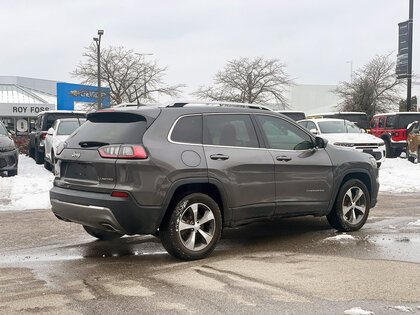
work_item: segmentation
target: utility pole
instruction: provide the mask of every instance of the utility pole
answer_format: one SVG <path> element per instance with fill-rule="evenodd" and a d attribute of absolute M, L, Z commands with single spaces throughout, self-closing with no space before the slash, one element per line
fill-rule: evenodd
<path fill-rule="evenodd" d="M 408 69 L 407 90 L 407 111 L 408 113 L 411 109 L 411 95 L 412 73 L 412 53 L 413 31 L 413 4 L 414 0 L 409 0 L 409 10 L 408 31 Z"/>
<path fill-rule="evenodd" d="M 102 106 L 101 97 L 101 86 L 100 61 L 100 49 L 101 37 L 104 33 L 104 31 L 102 30 L 98 30 L 98 33 L 99 37 L 94 37 L 93 40 L 95 41 L 97 48 L 97 59 L 98 69 L 97 74 L 98 78 L 98 110 L 101 110 Z"/>

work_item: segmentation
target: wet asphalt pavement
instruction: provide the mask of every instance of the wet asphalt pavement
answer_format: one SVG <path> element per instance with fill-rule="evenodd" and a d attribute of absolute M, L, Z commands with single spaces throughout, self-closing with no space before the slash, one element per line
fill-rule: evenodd
<path fill-rule="evenodd" d="M 119 314 L 134 313 L 149 314 L 196 313 L 213 314 L 224 313 L 247 314 L 253 313 L 270 314 L 345 314 L 345 311 L 356 307 L 379 314 L 420 313 L 420 195 L 382 195 L 376 208 L 371 210 L 369 220 L 363 229 L 337 240 L 338 233 L 330 228 L 325 218 L 303 217 L 263 222 L 225 231 L 223 237 L 214 253 L 208 259 L 192 262 L 178 261 L 167 254 L 156 237 L 148 236 L 125 237 L 114 242 L 100 242 L 89 236 L 80 225 L 58 221 L 49 210 L 0 212 L 0 313 L 9 314 L 17 313 L 84 314 Z"/>

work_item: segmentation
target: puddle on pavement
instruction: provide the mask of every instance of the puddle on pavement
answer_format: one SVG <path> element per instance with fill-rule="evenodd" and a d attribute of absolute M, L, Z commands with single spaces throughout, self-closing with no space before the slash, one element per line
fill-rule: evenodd
<path fill-rule="evenodd" d="M 119 241 L 109 242 L 103 242 L 97 241 L 75 245 L 60 247 L 53 246 L 53 247 L 38 248 L 35 250 L 28 249 L 19 251 L 12 253 L 4 253 L 0 254 L 0 265 L 20 264 L 38 262 L 48 262 L 71 261 L 86 259 L 100 259 L 126 257 L 137 257 L 167 254 L 160 244 L 160 242 L 156 242 L 154 238 L 144 239 L 124 238 Z"/>

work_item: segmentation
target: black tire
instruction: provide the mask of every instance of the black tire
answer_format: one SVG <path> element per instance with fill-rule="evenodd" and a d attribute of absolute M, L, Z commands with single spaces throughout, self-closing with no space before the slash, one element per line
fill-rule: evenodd
<path fill-rule="evenodd" d="M 49 171 L 53 170 L 52 169 L 52 165 L 46 160 L 45 159 L 44 157 L 44 168 L 48 170 Z"/>
<path fill-rule="evenodd" d="M 409 155 L 409 149 L 407 145 L 406 152 L 406 156 L 409 162 L 414 163 L 415 163 L 415 159 L 414 157 Z"/>
<path fill-rule="evenodd" d="M 53 173 L 55 176 L 55 173 L 56 159 L 54 153 L 52 150 L 51 155 L 51 170 Z"/>
<path fill-rule="evenodd" d="M 159 229 L 159 236 L 164 247 L 171 255 L 179 259 L 186 260 L 195 260 L 204 258 L 212 252 L 220 238 L 222 230 L 222 219 L 221 212 L 218 205 L 212 198 L 207 195 L 199 193 L 194 193 L 184 197 L 177 203 L 173 209 L 169 209 L 168 213 Z M 199 220 L 208 220 L 200 224 Z M 206 240 L 203 235 L 205 235 L 210 238 Z M 191 228 L 184 228 L 191 224 Z M 180 228 L 182 223 L 184 229 Z M 195 218 L 196 222 L 193 222 Z"/>
<path fill-rule="evenodd" d="M 366 185 L 358 179 L 350 179 L 341 186 L 333 208 L 327 216 L 328 221 L 333 228 L 343 232 L 347 232 L 359 230 L 365 223 L 368 217 L 370 208 L 370 196 Z M 363 195 L 352 205 L 347 207 L 347 214 L 343 211 L 345 204 L 350 202 L 355 198 L 358 191 L 362 191 Z M 350 198 L 346 193 L 351 192 L 352 200 Z M 362 209 L 365 208 L 363 215 L 359 209 Z M 352 208 L 354 204 L 358 208 Z M 348 210 L 349 208 L 354 210 Z"/>
<path fill-rule="evenodd" d="M 39 150 L 35 147 L 35 160 L 36 164 L 40 164 L 44 163 L 44 157 Z"/>
<path fill-rule="evenodd" d="M 7 171 L 7 175 L 8 177 L 15 176 L 16 176 L 18 172 L 17 169 L 17 168 L 14 170 Z"/>
<path fill-rule="evenodd" d="M 98 229 L 91 227 L 83 225 L 84 228 L 87 233 L 96 238 L 100 240 L 113 240 L 119 238 L 123 236 L 122 234 L 116 232 L 112 232 Z"/>
<path fill-rule="evenodd" d="M 389 141 L 385 139 L 383 139 L 385 143 L 386 149 L 386 158 L 395 158 L 394 151 L 392 147 L 391 146 Z"/>

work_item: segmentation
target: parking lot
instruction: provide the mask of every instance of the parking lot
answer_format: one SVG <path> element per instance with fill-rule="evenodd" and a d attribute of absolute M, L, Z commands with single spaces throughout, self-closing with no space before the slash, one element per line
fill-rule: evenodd
<path fill-rule="evenodd" d="M 324 218 L 304 217 L 263 222 L 224 231 L 220 244 L 209 258 L 193 262 L 181 262 L 168 255 L 157 238 L 150 236 L 125 237 L 114 242 L 100 242 L 86 234 L 81 226 L 58 221 L 48 209 L 19 211 L 16 207 L 20 204 L 24 208 L 30 201 L 17 201 L 6 210 L 0 212 L 0 309 L 5 313 L 30 313 L 39 312 L 55 314 L 144 313 L 252 313 L 256 312 L 294 314 L 349 314 L 420 313 L 420 201 L 420 194 L 382 191 L 380 195 L 378 205 L 372 210 L 367 224 L 358 232 L 343 234 L 331 229 Z M 37 171 L 46 183 L 51 180 L 45 170 L 26 167 L 32 172 Z M 33 195 L 33 203 L 42 202 L 42 186 Z M 23 171 L 13 181 L 25 181 Z M 383 174 L 386 185 L 387 168 L 384 164 Z M 2 178 L 2 189 L 10 179 Z"/>

